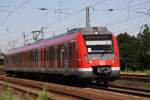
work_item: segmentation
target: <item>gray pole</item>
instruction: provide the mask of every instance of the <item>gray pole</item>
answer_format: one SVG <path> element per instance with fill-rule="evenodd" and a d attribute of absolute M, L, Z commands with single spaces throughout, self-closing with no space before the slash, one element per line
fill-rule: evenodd
<path fill-rule="evenodd" d="M 43 31 L 44 27 L 42 27 L 41 29 L 42 37 L 42 41 L 44 38 L 44 32 Z"/>
<path fill-rule="evenodd" d="M 16 44 L 17 41 L 15 40 L 11 43 L 13 43 L 13 48 L 15 48 Z"/>
<path fill-rule="evenodd" d="M 89 28 L 90 26 L 90 16 L 89 11 L 89 7 L 86 7 L 86 28 Z"/>
<path fill-rule="evenodd" d="M 24 44 L 24 46 L 26 41 L 25 32 L 23 32 Z"/>
<path fill-rule="evenodd" d="M 48 29 L 46 28 L 48 27 L 43 27 L 41 28 L 42 40 L 44 39 L 44 28 Z"/>

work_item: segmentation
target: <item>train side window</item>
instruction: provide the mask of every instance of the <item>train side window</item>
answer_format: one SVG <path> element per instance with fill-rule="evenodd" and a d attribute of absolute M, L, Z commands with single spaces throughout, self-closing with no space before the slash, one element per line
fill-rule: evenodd
<path fill-rule="evenodd" d="M 51 56 L 52 58 L 51 48 L 50 46 L 48 50 L 49 54 L 49 65 L 52 66 L 51 59 L 52 61 Z"/>
<path fill-rule="evenodd" d="M 38 64 L 41 64 L 41 57 L 42 59 L 41 55 L 42 57 L 41 53 L 41 49 L 39 49 L 38 52 Z"/>
<path fill-rule="evenodd" d="M 14 67 L 16 67 L 16 61 L 17 63 L 16 58 L 17 60 L 16 54 L 14 54 L 14 59 L 15 57 L 14 62 Z"/>
<path fill-rule="evenodd" d="M 11 53 L 10 58 L 10 64 L 13 68 L 13 64 L 12 61 L 13 63 L 12 55 Z"/>
<path fill-rule="evenodd" d="M 11 64 L 13 68 L 13 63 L 14 59 L 13 58 L 13 54 L 11 54 L 11 61 L 10 59 L 11 63 Z"/>
<path fill-rule="evenodd" d="M 72 43 L 69 43 L 68 47 L 69 45 L 69 67 L 72 67 Z"/>
<path fill-rule="evenodd" d="M 54 52 L 54 47 L 52 47 L 51 54 L 52 65 L 54 66 L 54 58 L 55 60 L 54 54 L 55 50 Z"/>
<path fill-rule="evenodd" d="M 16 66 L 20 67 L 20 53 L 18 53 L 17 56 L 18 56 L 17 59 L 17 63 L 18 65 Z"/>
<path fill-rule="evenodd" d="M 21 67 L 21 51 L 19 54 L 19 67 Z"/>
<path fill-rule="evenodd" d="M 54 56 L 55 52 L 54 54 L 55 50 L 54 52 L 54 47 L 50 47 L 49 50 L 49 63 L 50 67 L 53 67 L 54 65 Z"/>
<path fill-rule="evenodd" d="M 17 61 L 18 57 L 16 53 L 15 55 L 15 59 L 16 57 L 15 62 L 16 66 L 14 67 L 17 67 Z"/>
<path fill-rule="evenodd" d="M 29 53 L 29 58 L 31 64 L 32 61 L 32 50 L 30 50 Z"/>
<path fill-rule="evenodd" d="M 19 54 L 20 58 L 20 63 L 19 61 L 20 64 L 20 68 L 22 65 L 22 60 L 21 51 Z"/>
<path fill-rule="evenodd" d="M 37 63 L 37 57 L 38 59 L 37 53 L 38 55 L 36 48 L 34 51 L 34 63 Z"/>
<path fill-rule="evenodd" d="M 54 48 L 54 57 L 53 55 L 54 59 L 54 67 L 58 68 L 57 67 L 57 58 L 58 60 L 57 55 L 57 49 L 58 49 L 56 45 Z"/>
<path fill-rule="evenodd" d="M 35 57 L 34 50 L 32 50 L 32 55 L 31 53 L 32 58 L 32 62 L 36 61 L 35 60 Z"/>
<path fill-rule="evenodd" d="M 65 46 L 65 59 L 69 59 L 69 50 L 68 43 L 66 43 Z"/>
<path fill-rule="evenodd" d="M 45 48 L 45 61 L 48 62 L 49 57 L 49 53 L 48 48 Z"/>
<path fill-rule="evenodd" d="M 33 56 L 34 58 L 33 53 L 31 49 L 29 52 L 29 64 L 30 62 L 29 66 L 31 67 L 31 65 L 33 61 Z"/>
<path fill-rule="evenodd" d="M 38 61 L 38 51 L 39 50 L 35 49 L 35 62 L 37 65 Z"/>
<path fill-rule="evenodd" d="M 60 66 L 61 60 L 60 62 L 61 58 L 61 45 L 58 45 L 57 50 L 57 66 L 60 67 Z"/>

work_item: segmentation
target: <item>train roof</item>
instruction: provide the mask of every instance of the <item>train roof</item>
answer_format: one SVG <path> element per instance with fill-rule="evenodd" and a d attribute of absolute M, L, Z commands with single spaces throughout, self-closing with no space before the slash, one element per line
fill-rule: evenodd
<path fill-rule="evenodd" d="M 27 44 L 21 47 L 16 48 L 12 49 L 11 50 L 7 52 L 7 54 L 12 53 L 19 51 L 22 51 L 26 49 L 27 48 L 34 49 L 35 48 L 39 48 L 40 46 L 41 45 L 51 43 L 48 41 L 53 40 L 55 40 L 61 37 L 65 37 L 71 35 L 73 36 L 71 38 L 75 37 L 77 33 L 82 32 L 83 35 L 92 35 L 96 33 L 94 32 L 98 32 L 98 34 L 111 34 L 111 32 L 106 29 L 108 28 L 104 27 L 91 27 L 89 28 L 75 28 L 67 31 L 66 33 L 52 37 L 42 40 L 37 41 L 34 43 Z"/>
<path fill-rule="evenodd" d="M 106 29 L 108 28 L 104 27 L 90 27 L 88 28 L 75 28 L 68 31 L 68 33 L 72 33 L 83 32 L 83 35 L 91 35 L 96 33 L 94 32 L 98 32 L 98 34 L 111 34 L 111 32 Z"/>

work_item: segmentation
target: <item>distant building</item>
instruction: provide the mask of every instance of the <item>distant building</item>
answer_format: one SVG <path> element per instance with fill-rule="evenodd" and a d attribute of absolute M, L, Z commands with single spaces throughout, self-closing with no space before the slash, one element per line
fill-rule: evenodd
<path fill-rule="evenodd" d="M 5 57 L 4 53 L 0 52 L 0 65 L 4 65 L 4 55 Z"/>

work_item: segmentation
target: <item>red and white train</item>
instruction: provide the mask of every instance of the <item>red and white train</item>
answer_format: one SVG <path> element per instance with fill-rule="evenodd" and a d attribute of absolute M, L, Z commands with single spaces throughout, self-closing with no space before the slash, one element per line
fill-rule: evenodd
<path fill-rule="evenodd" d="M 120 62 L 118 46 L 117 40 L 113 33 L 109 31 L 108 31 L 106 27 L 93 27 L 89 28 L 78 28 L 71 30 L 64 34 L 51 38 L 39 41 L 36 43 L 26 45 L 22 47 L 13 49 L 8 52 L 6 56 L 6 61 L 5 59 L 6 64 L 5 71 L 8 73 L 18 73 L 16 72 L 22 73 L 20 72 L 27 73 L 41 73 L 56 74 L 65 76 L 69 76 L 86 79 L 95 80 L 107 80 L 119 77 L 120 73 Z"/>

